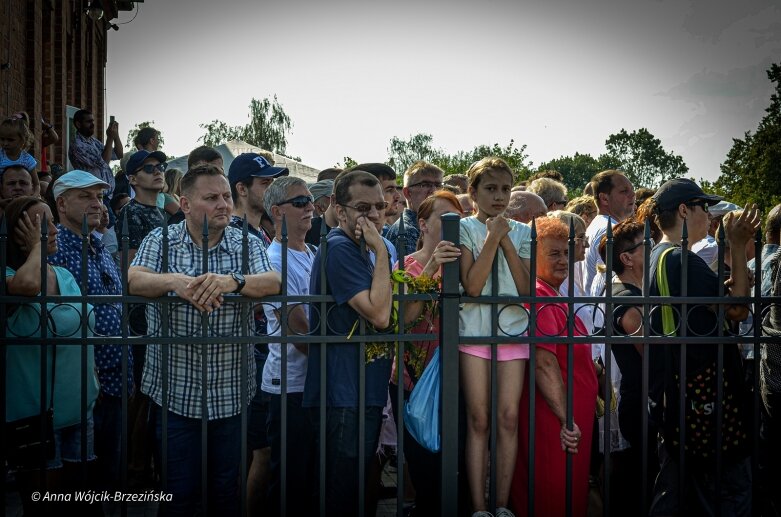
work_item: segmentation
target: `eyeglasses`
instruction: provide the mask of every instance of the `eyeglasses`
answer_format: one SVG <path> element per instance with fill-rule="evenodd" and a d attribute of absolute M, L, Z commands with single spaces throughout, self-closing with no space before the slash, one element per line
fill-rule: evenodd
<path fill-rule="evenodd" d="M 168 164 L 165 162 L 161 163 L 155 164 L 144 164 L 135 172 L 142 171 L 148 174 L 154 174 L 155 171 L 165 172 L 167 168 Z"/>
<path fill-rule="evenodd" d="M 285 200 L 276 205 L 279 206 L 287 204 L 291 204 L 294 208 L 305 208 L 310 203 L 314 203 L 313 197 L 304 195 L 301 195 Z"/>
<path fill-rule="evenodd" d="M 444 186 L 442 182 L 435 182 L 424 181 L 414 184 L 408 185 L 408 188 L 421 188 L 426 190 L 433 189 L 440 189 Z"/>
<path fill-rule="evenodd" d="M 379 212 L 386 209 L 389 203 L 383 201 L 378 203 L 373 204 L 365 203 L 359 203 L 355 206 L 345 205 L 340 205 L 346 208 L 350 208 L 362 213 L 369 213 L 373 207 Z"/>
<path fill-rule="evenodd" d="M 622 253 L 630 253 L 634 251 L 638 248 L 644 245 L 644 241 L 639 241 L 641 242 L 636 243 L 630 247 L 627 248 L 622 251 Z M 653 247 L 655 242 L 651 238 L 650 242 L 650 246 Z"/>
<path fill-rule="evenodd" d="M 709 205 L 708 201 L 704 200 L 697 200 L 693 201 L 690 201 L 684 204 L 687 206 L 690 207 L 700 206 L 705 213 L 709 213 Z"/>

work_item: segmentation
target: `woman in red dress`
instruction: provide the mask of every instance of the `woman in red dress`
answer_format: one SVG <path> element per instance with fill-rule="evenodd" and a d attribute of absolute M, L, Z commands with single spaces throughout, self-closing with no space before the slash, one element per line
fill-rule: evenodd
<path fill-rule="evenodd" d="M 590 447 L 598 385 L 590 344 L 557 344 L 554 336 L 567 336 L 568 307 L 565 302 L 536 303 L 537 324 L 535 332 L 536 336 L 552 336 L 552 342 L 537 343 L 536 347 L 535 436 L 534 491 L 534 515 L 550 517 L 565 516 L 566 499 L 571 497 L 573 516 L 585 516 L 587 509 Z M 536 294 L 541 297 L 559 297 L 559 287 L 568 274 L 568 229 L 562 222 L 554 218 L 537 218 L 536 222 L 538 246 L 536 252 L 537 271 Z M 527 515 L 528 504 L 529 412 L 529 386 L 524 389 L 519 414 L 519 445 L 511 494 L 512 507 L 516 515 Z M 574 347 L 573 377 L 573 424 L 569 426 L 567 420 L 567 353 L 569 345 Z M 572 493 L 566 494 L 566 457 L 572 454 Z M 575 315 L 574 336 L 588 335 L 582 321 Z"/>

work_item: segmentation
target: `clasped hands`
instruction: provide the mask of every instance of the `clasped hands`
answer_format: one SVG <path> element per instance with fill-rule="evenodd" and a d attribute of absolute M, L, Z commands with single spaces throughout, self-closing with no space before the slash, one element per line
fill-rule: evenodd
<path fill-rule="evenodd" d="M 219 308 L 224 301 L 223 294 L 233 292 L 237 286 L 237 282 L 229 275 L 210 273 L 206 273 L 196 277 L 189 277 L 183 274 L 177 284 L 175 291 L 180 297 L 188 301 L 197 309 L 202 312 L 206 312 L 210 313 Z"/>

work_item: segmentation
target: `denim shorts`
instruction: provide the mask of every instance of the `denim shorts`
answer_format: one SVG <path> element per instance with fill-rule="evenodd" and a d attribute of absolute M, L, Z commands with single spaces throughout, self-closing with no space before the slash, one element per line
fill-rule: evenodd
<path fill-rule="evenodd" d="M 70 426 L 55 430 L 54 434 L 55 442 L 55 457 L 47 462 L 47 469 L 53 469 L 62 468 L 64 461 L 71 462 L 81 462 L 81 424 L 77 424 Z M 94 451 L 94 422 L 92 417 L 87 418 L 87 461 L 91 461 L 96 459 Z"/>

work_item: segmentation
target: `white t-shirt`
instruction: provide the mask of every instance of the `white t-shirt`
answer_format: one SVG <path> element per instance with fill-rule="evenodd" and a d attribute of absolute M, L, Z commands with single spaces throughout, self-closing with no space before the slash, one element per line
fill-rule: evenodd
<path fill-rule="evenodd" d="M 590 246 L 586 251 L 585 260 L 581 264 L 583 284 L 582 285 L 584 293 L 593 293 L 592 284 L 597 277 L 602 277 L 601 282 L 604 286 L 604 274 L 597 272 L 597 266 L 604 263 L 599 254 L 599 244 L 606 231 L 608 220 L 614 225 L 619 222 L 607 215 L 598 215 L 592 221 L 586 231 L 586 237 Z"/>
<path fill-rule="evenodd" d="M 459 330 L 461 336 L 491 336 L 491 304 L 465 303 L 459 315 Z M 478 220 L 475 215 L 460 220 L 460 244 L 469 249 L 476 261 L 481 252 L 487 235 L 487 226 Z M 499 324 L 498 335 L 519 335 L 528 331 L 528 313 L 518 305 L 500 305 L 498 309 L 499 315 Z M 528 225 L 509 219 L 510 228 L 509 236 L 519 256 L 523 259 L 529 259 L 531 251 L 531 231 Z M 510 270 L 501 247 L 496 252 L 499 258 L 498 269 L 498 296 L 519 296 L 518 292 Z M 480 294 L 492 296 L 492 283 L 490 273 Z"/>
<path fill-rule="evenodd" d="M 299 251 L 288 249 L 287 275 L 287 291 L 289 295 L 308 295 L 312 267 L 314 259 L 314 253 L 309 250 Z M 307 370 L 307 356 L 299 351 L 293 344 L 287 344 L 287 393 L 303 392 Z M 261 389 L 267 393 L 276 394 L 281 394 L 281 347 L 279 343 L 270 343 L 268 356 L 264 366 L 262 380 Z M 280 309 L 281 303 L 264 303 L 263 305 L 268 324 L 269 335 L 280 336 L 282 331 L 274 309 Z M 270 262 L 275 271 L 281 272 L 282 266 L 282 244 L 275 239 L 269 246 L 266 251 Z M 303 309 L 308 316 L 308 305 L 304 304 Z M 288 304 L 288 312 L 292 309 L 293 305 Z"/>

